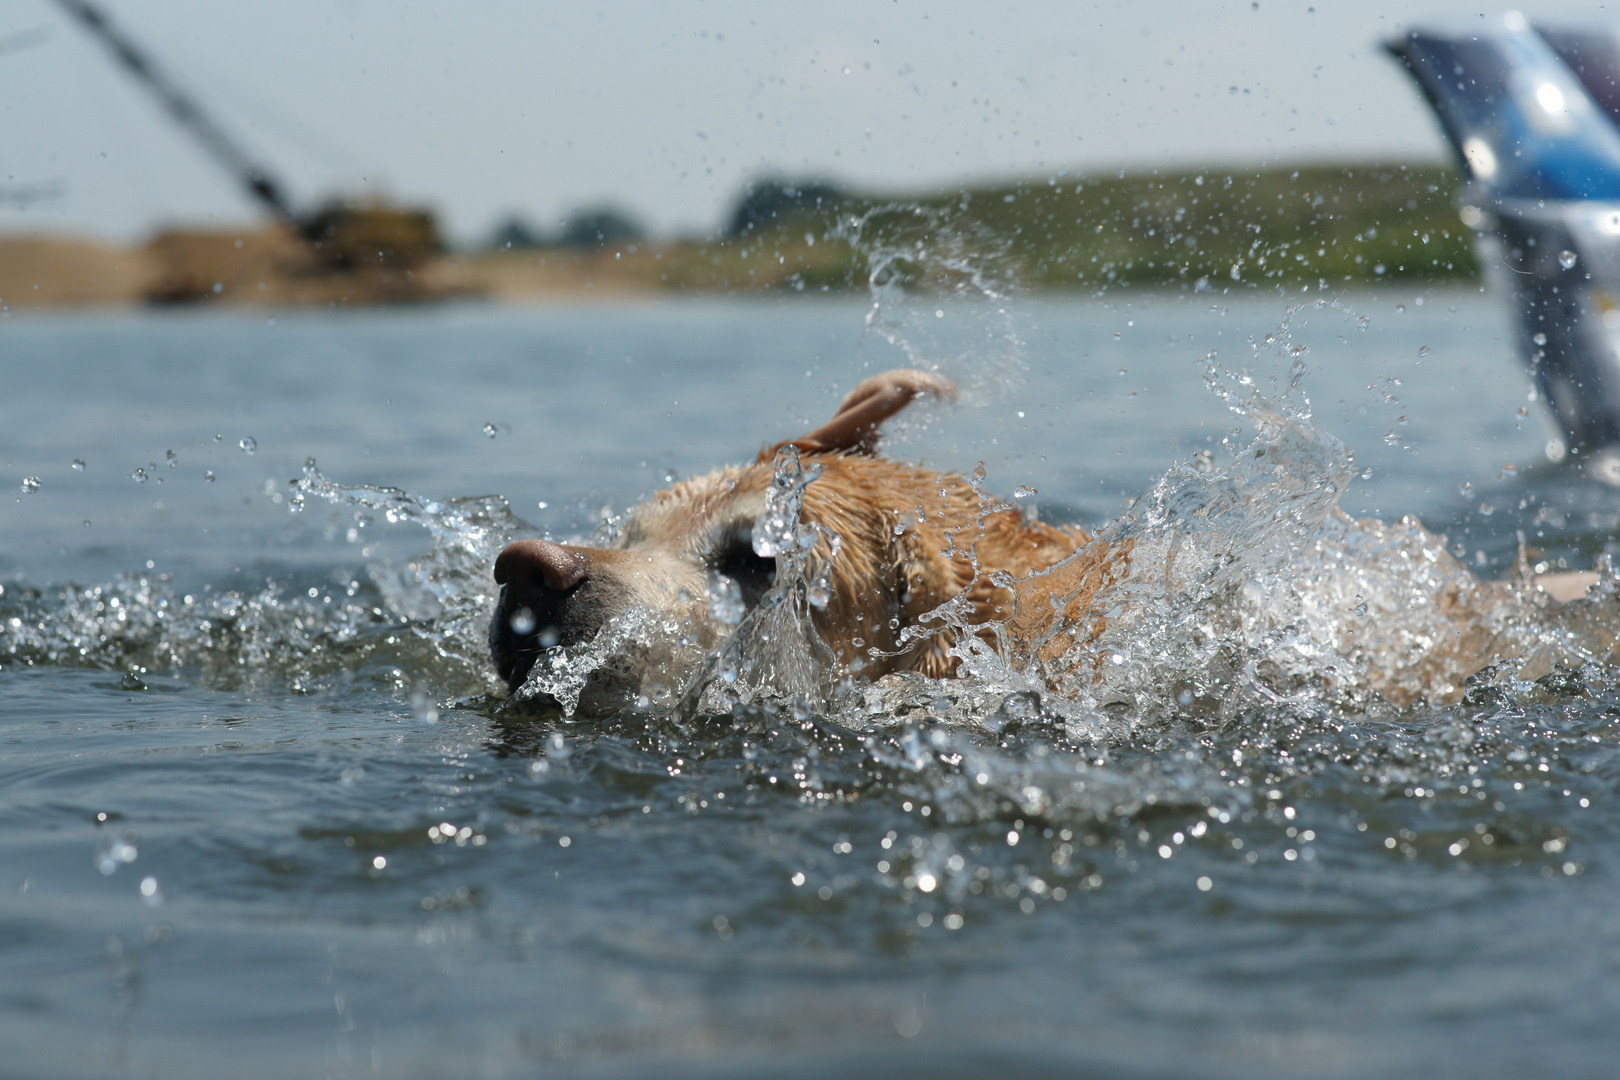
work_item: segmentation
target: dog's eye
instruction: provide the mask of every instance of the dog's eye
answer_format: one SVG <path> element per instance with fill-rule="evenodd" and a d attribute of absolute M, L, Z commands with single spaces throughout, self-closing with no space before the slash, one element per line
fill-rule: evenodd
<path fill-rule="evenodd" d="M 751 607 L 776 580 L 776 562 L 774 558 L 761 557 L 753 551 L 751 543 L 745 536 L 730 541 L 720 550 L 712 564 L 715 571 L 735 581 L 743 594 L 745 602 Z"/>

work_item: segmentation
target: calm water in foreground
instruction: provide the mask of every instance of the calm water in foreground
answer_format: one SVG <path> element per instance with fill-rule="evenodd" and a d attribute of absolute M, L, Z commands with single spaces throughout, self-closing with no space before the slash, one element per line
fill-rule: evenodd
<path fill-rule="evenodd" d="M 1620 1040 L 1620 696 L 1598 672 L 1584 696 L 1510 689 L 1478 704 L 1397 711 L 1250 707 L 1222 727 L 1144 722 L 1120 738 L 1077 740 L 1032 716 L 992 734 L 885 716 L 858 732 L 832 714 L 580 721 L 507 705 L 478 649 L 491 555 L 515 534 L 581 535 L 670 476 L 699 473 L 817 424 L 866 371 L 936 361 L 965 387 L 965 402 L 902 431 L 892 451 L 965 472 L 983 460 L 993 491 L 1034 486 L 1043 516 L 1098 523 L 1118 514 L 1171 463 L 1248 438 L 1202 381 L 1200 356 L 1238 368 L 1287 311 L 1280 297 L 1136 296 L 1017 304 L 890 302 L 869 330 L 865 303 L 814 301 L 298 315 L 121 315 L 0 321 L 0 1076 L 1272 1076 L 1281 1077 L 1611 1075 Z M 1507 353 L 1497 308 L 1474 292 L 1352 294 L 1350 308 L 1295 316 L 1316 421 L 1355 450 L 1359 478 L 1342 502 L 1352 514 L 1419 514 L 1489 576 L 1507 573 L 1522 529 L 1547 561 L 1584 569 L 1609 546 L 1620 501 L 1547 462 L 1545 423 Z M 312 457 L 330 481 L 404 489 L 290 511 L 290 487 Z"/>

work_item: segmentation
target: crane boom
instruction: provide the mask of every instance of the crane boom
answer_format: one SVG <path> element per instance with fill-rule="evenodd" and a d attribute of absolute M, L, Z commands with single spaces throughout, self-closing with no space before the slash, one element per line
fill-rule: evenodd
<path fill-rule="evenodd" d="M 248 193 L 274 216 L 295 229 L 301 229 L 301 219 L 288 202 L 279 185 L 267 169 L 255 161 L 135 43 L 115 27 L 98 7 L 86 0 L 56 0 L 57 4 L 106 46 L 125 69 L 156 96 L 169 114 L 196 139 L 213 158 L 245 187 Z"/>

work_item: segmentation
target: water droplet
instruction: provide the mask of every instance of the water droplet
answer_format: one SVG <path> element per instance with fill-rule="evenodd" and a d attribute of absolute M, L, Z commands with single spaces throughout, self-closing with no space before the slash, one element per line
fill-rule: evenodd
<path fill-rule="evenodd" d="M 1421 357 L 1427 356 L 1431 350 L 1429 346 L 1423 344 L 1418 351 L 1418 356 Z"/>
<path fill-rule="evenodd" d="M 768 558 L 791 552 L 800 542 L 798 522 L 806 485 L 820 476 L 821 466 L 813 463 L 809 470 L 801 466 L 797 449 L 790 445 L 779 450 L 775 461 L 771 485 L 766 494 L 765 508 L 752 527 L 752 548 L 757 555 Z"/>
<path fill-rule="evenodd" d="M 1351 613 L 1357 617 L 1363 617 L 1367 615 L 1368 611 L 1368 604 L 1364 597 L 1357 595 L 1355 603 L 1351 609 Z"/>
<path fill-rule="evenodd" d="M 86 469 L 86 464 L 83 459 L 76 458 L 72 461 L 71 466 L 74 471 L 82 472 Z"/>
<path fill-rule="evenodd" d="M 440 714 L 432 697 L 423 688 L 417 687 L 410 695 L 410 704 L 414 714 L 418 720 L 429 724 L 438 722 Z"/>
<path fill-rule="evenodd" d="M 165 459 L 171 469 L 177 467 L 178 459 L 176 452 L 170 449 L 166 451 Z"/>
<path fill-rule="evenodd" d="M 138 483 L 145 484 L 148 479 L 148 473 L 144 467 L 138 467 L 131 475 L 131 479 Z"/>
<path fill-rule="evenodd" d="M 1532 336 L 1532 341 L 1538 346 L 1545 346 L 1548 341 L 1547 335 L 1542 332 L 1538 332 Z"/>
<path fill-rule="evenodd" d="M 493 439 L 497 437 L 499 433 L 497 425 L 492 422 L 487 422 L 483 427 L 483 432 L 488 438 Z"/>
<path fill-rule="evenodd" d="M 115 839 L 98 850 L 96 858 L 96 866 L 103 875 L 111 875 L 122 865 L 133 863 L 139 855 L 133 837 L 126 836 Z"/>
<path fill-rule="evenodd" d="M 1470 482 L 1464 481 L 1458 488 L 1459 495 L 1466 499 L 1472 499 L 1474 496 L 1474 487 Z"/>
<path fill-rule="evenodd" d="M 1478 511 L 1481 516 L 1490 517 L 1495 511 L 1493 504 L 1483 503 L 1479 506 Z"/>
<path fill-rule="evenodd" d="M 204 476 L 205 480 L 211 483 L 215 481 L 216 477 L 214 472 L 211 470 L 205 470 Z"/>
<path fill-rule="evenodd" d="M 735 625 L 741 621 L 746 611 L 746 607 L 738 583 L 725 575 L 716 573 L 710 576 L 707 586 L 708 605 L 711 616 L 717 620 L 728 625 Z"/>
<path fill-rule="evenodd" d="M 1566 249 L 1561 251 L 1558 256 L 1559 265 L 1566 270 L 1574 268 L 1578 261 L 1578 257 L 1576 253 L 1570 250 Z"/>
<path fill-rule="evenodd" d="M 256 439 L 249 437 L 244 437 L 239 440 L 238 446 L 245 452 L 249 454 L 256 453 L 257 445 Z"/>
<path fill-rule="evenodd" d="M 43 484 L 39 477 L 26 477 L 21 482 L 20 488 L 23 494 L 33 494 L 37 492 Z"/>
<path fill-rule="evenodd" d="M 509 624 L 513 632 L 520 636 L 527 636 L 535 631 L 536 622 L 532 612 L 526 607 L 522 607 L 512 614 L 509 620 Z"/>

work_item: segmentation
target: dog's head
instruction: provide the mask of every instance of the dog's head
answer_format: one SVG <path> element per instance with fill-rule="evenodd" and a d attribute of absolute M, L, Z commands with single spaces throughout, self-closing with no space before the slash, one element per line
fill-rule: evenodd
<path fill-rule="evenodd" d="M 1026 522 L 1015 511 L 992 511 L 964 478 L 874 456 L 881 424 L 923 393 L 941 398 L 955 394 L 951 383 L 922 371 L 891 371 L 865 380 L 845 399 L 832 420 L 806 435 L 764 450 L 755 462 L 679 483 L 630 510 L 613 547 L 587 547 L 524 539 L 504 549 L 493 568 L 501 596 L 488 633 L 496 668 L 512 690 L 519 688 L 544 649 L 590 641 L 613 617 L 637 609 L 658 612 L 688 628 L 688 639 L 708 648 L 730 633 L 738 614 L 756 606 L 775 582 L 779 561 L 756 552 L 753 527 L 766 508 L 777 450 L 791 444 L 820 475 L 805 488 L 800 521 L 818 526 L 821 538 L 809 555 L 811 573 L 830 581 L 830 597 L 811 612 L 816 630 L 843 666 L 872 675 L 902 668 L 942 676 L 951 670 L 945 642 L 936 637 L 899 649 L 901 630 L 952 597 L 966 594 L 979 622 L 994 616 L 998 593 L 975 563 L 973 548 L 988 543 L 998 551 L 994 568 L 1021 575 L 1056 561 L 1074 549 L 1074 535 Z"/>

